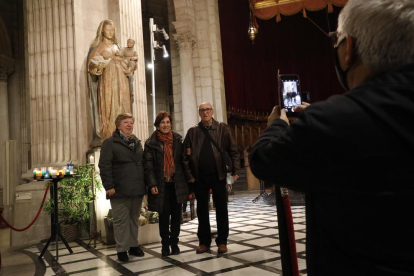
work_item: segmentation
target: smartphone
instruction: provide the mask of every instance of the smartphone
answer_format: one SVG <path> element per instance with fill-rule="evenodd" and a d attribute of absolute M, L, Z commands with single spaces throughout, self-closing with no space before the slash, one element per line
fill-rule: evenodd
<path fill-rule="evenodd" d="M 279 92 L 280 102 L 281 108 L 286 108 L 286 113 L 288 117 L 297 117 L 298 113 L 294 112 L 294 108 L 300 105 L 302 101 L 300 87 L 300 83 L 299 76 L 294 74 L 284 74 L 279 76 Z"/>

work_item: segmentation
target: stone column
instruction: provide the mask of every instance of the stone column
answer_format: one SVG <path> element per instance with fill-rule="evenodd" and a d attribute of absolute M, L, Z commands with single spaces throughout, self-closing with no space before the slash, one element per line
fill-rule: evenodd
<path fill-rule="evenodd" d="M 58 0 L 54 1 L 32 0 L 26 0 L 26 13 L 28 40 L 28 68 L 31 118 L 31 125 L 32 167 L 51 166 L 59 166 L 66 165 L 69 160 L 77 164 L 82 163 L 86 146 L 79 143 L 86 134 L 81 127 L 83 118 L 80 101 L 82 93 L 76 85 L 79 81 L 75 74 L 75 61 L 73 9 L 73 0 Z"/>
<path fill-rule="evenodd" d="M 1 53 L 0 58 L 0 122 L 2 122 L 2 131 L 0 131 L 0 205 L 8 205 L 11 203 L 4 200 L 8 198 L 10 191 L 6 189 L 5 184 L 6 186 L 6 153 L 5 142 L 10 139 L 9 126 L 9 119 L 8 96 L 8 85 L 7 81 L 8 75 L 14 71 L 14 60 L 11 58 Z M 5 214 L 7 211 L 5 209 Z"/>
<path fill-rule="evenodd" d="M 197 124 L 199 120 L 197 109 L 198 107 L 196 99 L 194 76 L 193 62 L 192 57 L 192 52 L 195 41 L 195 39 L 191 33 L 192 32 L 187 32 L 183 33 L 174 34 L 174 38 L 179 46 L 180 64 L 180 71 L 181 85 L 182 107 L 183 129 L 184 135 L 189 128 Z M 177 22 L 173 22 L 177 29 Z"/>
<path fill-rule="evenodd" d="M 6 68 L 5 68 L 0 65 L 0 120 L 2 123 L 2 129 L 3 129 L 0 133 L 0 141 L 2 149 L 1 149 L 3 152 L 3 145 L 4 141 L 9 140 L 9 125 L 8 104 L 8 98 L 7 79 L 7 75 L 11 72 Z"/>
<path fill-rule="evenodd" d="M 195 69 L 196 75 L 196 93 L 198 102 L 209 102 L 213 104 L 215 109 L 214 118 L 219 121 L 227 122 L 227 118 L 224 83 L 221 45 L 220 24 L 218 8 L 218 0 L 194 0 L 195 8 L 195 13 L 197 40 L 197 46 L 195 50 L 198 54 L 198 65 Z"/>
<path fill-rule="evenodd" d="M 125 48 L 128 38 L 132 38 L 136 41 L 135 48 L 138 54 L 138 67 L 134 74 L 134 102 L 132 108 L 133 115 L 135 120 L 134 127 L 134 134 L 143 141 L 148 137 L 148 126 L 147 103 L 145 75 L 145 68 L 144 47 L 142 25 L 141 1 L 133 0 L 108 0 L 109 16 L 115 23 L 117 28 L 117 36 L 119 44 Z"/>

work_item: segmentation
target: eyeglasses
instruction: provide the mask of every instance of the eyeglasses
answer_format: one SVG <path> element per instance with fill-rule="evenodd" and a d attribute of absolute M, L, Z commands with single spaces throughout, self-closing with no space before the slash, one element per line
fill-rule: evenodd
<path fill-rule="evenodd" d="M 330 39 L 331 37 L 333 47 L 336 48 L 343 42 L 346 36 L 342 35 L 339 36 L 338 32 L 336 31 L 334 32 L 330 32 L 329 35 Z"/>
<path fill-rule="evenodd" d="M 206 112 L 209 113 L 214 109 L 211 108 L 208 108 L 204 109 L 199 109 L 199 112 L 202 113 Z"/>

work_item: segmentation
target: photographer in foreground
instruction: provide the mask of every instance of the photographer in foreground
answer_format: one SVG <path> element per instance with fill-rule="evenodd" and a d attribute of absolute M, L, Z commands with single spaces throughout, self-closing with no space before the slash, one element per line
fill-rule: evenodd
<path fill-rule="evenodd" d="M 411 218 L 413 209 L 411 202 L 414 192 L 411 173 L 414 165 L 414 0 L 350 0 L 339 15 L 337 34 L 334 38 L 336 64 L 339 80 L 349 92 L 306 107 L 302 106 L 298 119 L 290 125 L 284 110 L 274 109 L 269 118 L 269 125 L 255 144 L 250 156 L 251 170 L 257 177 L 306 194 L 307 238 L 307 267 L 309 276 L 340 275 L 373 275 L 377 276 L 414 275 L 414 242 L 411 238 L 414 228 Z"/>

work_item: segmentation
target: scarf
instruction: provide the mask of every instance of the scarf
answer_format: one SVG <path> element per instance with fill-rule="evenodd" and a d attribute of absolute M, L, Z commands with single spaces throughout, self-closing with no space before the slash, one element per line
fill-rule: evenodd
<path fill-rule="evenodd" d="M 135 151 L 136 147 L 136 143 L 135 136 L 132 134 L 128 139 L 119 129 L 117 130 L 120 136 L 124 142 L 128 145 Z"/>
<path fill-rule="evenodd" d="M 156 131 L 156 134 L 159 141 L 163 143 L 164 147 L 164 175 L 166 182 L 170 182 L 175 172 L 175 167 L 173 153 L 173 136 L 172 131 L 165 135 L 160 132 L 161 131 Z"/>

